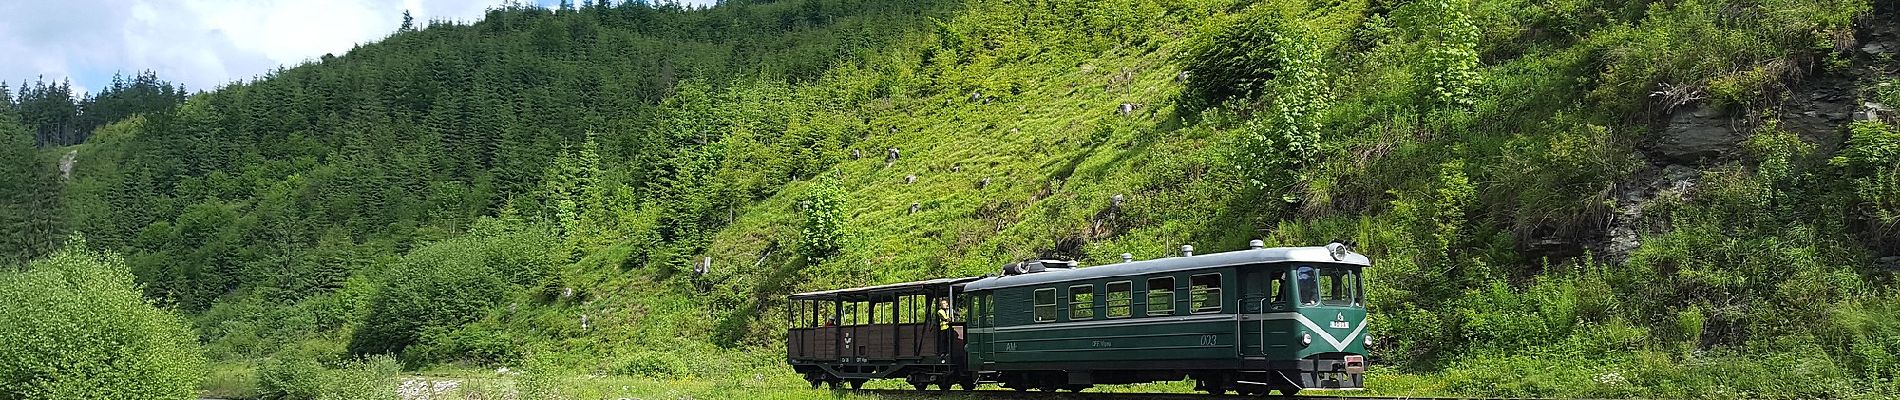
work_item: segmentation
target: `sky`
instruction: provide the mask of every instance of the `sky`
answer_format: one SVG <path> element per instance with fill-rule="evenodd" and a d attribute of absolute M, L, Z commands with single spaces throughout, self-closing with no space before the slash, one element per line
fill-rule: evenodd
<path fill-rule="evenodd" d="M 229 82 L 247 80 L 283 66 L 294 66 L 328 53 L 341 56 L 357 44 L 377 41 L 398 29 L 403 11 L 410 11 L 418 27 L 435 18 L 473 23 L 490 7 L 501 4 L 503 0 L 0 0 L 0 79 L 13 88 L 42 77 L 50 83 L 69 78 L 76 92 L 89 92 L 108 85 L 116 72 L 130 77 L 142 70 L 152 70 L 162 79 L 185 84 L 192 91 L 215 89 Z M 681 0 L 681 4 L 710 5 L 714 0 Z M 559 0 L 535 0 L 540 5 L 551 6 Z"/>

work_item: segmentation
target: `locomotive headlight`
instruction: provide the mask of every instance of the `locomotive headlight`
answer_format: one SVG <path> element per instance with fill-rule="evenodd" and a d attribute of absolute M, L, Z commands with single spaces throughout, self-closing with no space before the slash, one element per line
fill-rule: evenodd
<path fill-rule="evenodd" d="M 1372 346 L 1373 344 L 1373 338 L 1369 335 L 1371 334 L 1366 334 L 1364 337 L 1364 344 L 1367 346 Z"/>
<path fill-rule="evenodd" d="M 1310 333 L 1306 333 L 1302 335 L 1301 342 L 1302 346 L 1310 346 L 1312 342 L 1312 337 Z"/>

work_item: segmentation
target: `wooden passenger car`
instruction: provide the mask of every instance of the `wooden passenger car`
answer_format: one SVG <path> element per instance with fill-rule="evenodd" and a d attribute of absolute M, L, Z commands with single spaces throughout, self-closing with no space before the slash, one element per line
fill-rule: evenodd
<path fill-rule="evenodd" d="M 964 340 L 960 337 L 964 327 L 962 321 L 952 321 L 948 336 L 941 329 L 937 310 L 940 299 L 951 299 L 953 304 L 964 304 L 958 299 L 963 284 L 977 278 L 951 278 L 877 286 L 795 294 L 789 297 L 787 345 L 787 360 L 814 388 L 826 382 L 836 389 L 842 382 L 856 389 L 869 379 L 903 378 L 920 389 L 933 383 L 947 390 L 953 383 L 972 388 L 976 381 L 963 370 Z M 953 315 L 963 315 L 962 309 Z"/>

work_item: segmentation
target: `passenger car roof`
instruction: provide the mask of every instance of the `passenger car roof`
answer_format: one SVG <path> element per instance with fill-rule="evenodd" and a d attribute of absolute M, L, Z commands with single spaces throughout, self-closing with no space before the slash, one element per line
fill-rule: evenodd
<path fill-rule="evenodd" d="M 1370 266 L 1370 260 L 1363 255 L 1348 251 L 1342 259 L 1335 260 L 1328 248 L 1317 246 L 1305 247 L 1287 247 L 1254 249 L 1180 257 L 1171 257 L 1128 262 L 1084 268 L 1052 269 L 1042 272 L 994 277 L 987 277 L 965 285 L 965 290 L 983 290 L 1101 278 L 1143 275 L 1204 269 L 1238 265 L 1302 262 L 1353 265 L 1364 267 Z"/>
<path fill-rule="evenodd" d="M 881 295 L 904 293 L 921 293 L 934 292 L 935 287 L 944 287 L 977 280 L 981 277 L 963 277 L 961 278 L 947 278 L 890 284 L 865 287 L 840 289 L 793 294 L 788 298 L 795 300 L 865 297 Z"/>

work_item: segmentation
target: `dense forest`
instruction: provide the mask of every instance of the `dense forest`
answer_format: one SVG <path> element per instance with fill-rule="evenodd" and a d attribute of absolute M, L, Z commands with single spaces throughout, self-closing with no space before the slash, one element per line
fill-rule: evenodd
<path fill-rule="evenodd" d="M 146 72 L 79 99 L 64 82 L 22 84 L 0 110 L 0 251 L 15 272 L 0 273 L 0 293 L 77 276 L 141 294 L 148 303 L 182 318 L 208 363 L 164 367 L 206 371 L 198 387 L 215 398 L 392 398 L 408 376 L 452 377 L 471 398 L 498 391 L 529 398 L 729 395 L 802 386 L 781 364 L 785 293 L 994 272 L 999 264 L 1043 256 L 1096 264 L 1173 255 L 1182 243 L 1212 250 L 1350 240 L 1368 255 L 1374 362 L 1370 391 L 1387 394 L 1603 397 L 1824 398 L 1900 396 L 1900 297 L 1893 278 L 1900 256 L 1900 112 L 1900 4 L 1890 0 L 1139 0 L 1107 3 L 1072 0 L 732 0 L 705 9 L 642 1 L 494 7 L 479 22 L 410 21 L 379 42 L 194 94 Z M 143 327 L 179 323 L 108 295 Z M 14 367 L 0 351 L 0 382 L 30 381 L 34 370 Z M 154 343 L 174 347 L 174 332 L 156 327 Z M 58 397 L 60 388 L 0 397 Z M 6 322 L 35 308 L 0 307 Z"/>

